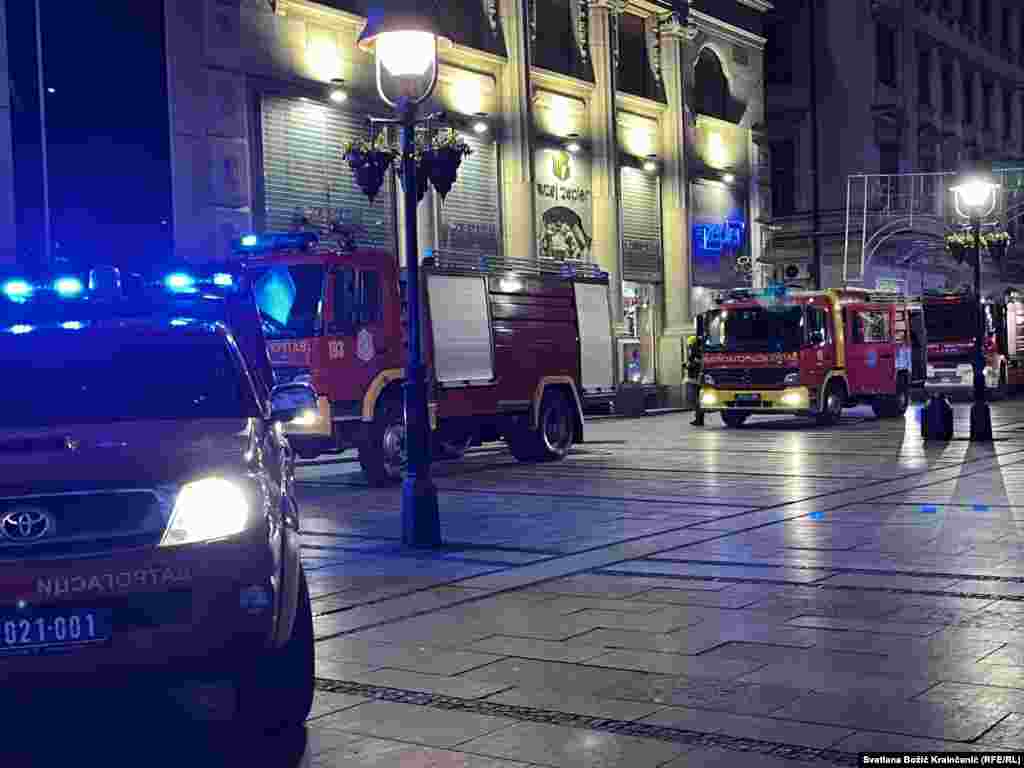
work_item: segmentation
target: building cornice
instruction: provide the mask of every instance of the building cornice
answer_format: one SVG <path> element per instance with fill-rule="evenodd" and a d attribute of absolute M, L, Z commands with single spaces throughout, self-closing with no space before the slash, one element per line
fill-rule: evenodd
<path fill-rule="evenodd" d="M 276 15 L 283 16 L 294 16 L 308 19 L 329 28 L 339 29 L 337 28 L 354 29 L 357 35 L 361 32 L 366 23 L 366 19 L 356 14 L 330 7 L 311 0 L 277 0 Z"/>
<path fill-rule="evenodd" d="M 725 39 L 733 43 L 741 45 L 751 46 L 763 51 L 767 42 L 766 38 L 716 18 L 691 7 L 689 11 L 689 21 L 700 30 Z"/>
<path fill-rule="evenodd" d="M 617 91 L 616 98 L 617 105 L 622 111 L 635 114 L 643 117 L 658 120 L 668 109 L 668 105 L 661 102 L 656 101 Z"/>
<path fill-rule="evenodd" d="M 774 4 L 768 0 L 736 0 L 741 4 L 761 12 L 766 12 L 774 10 Z"/>
<path fill-rule="evenodd" d="M 595 85 L 586 81 L 549 70 L 537 67 L 531 67 L 530 74 L 532 85 L 538 89 L 565 96 L 574 97 L 589 102 L 595 89 Z"/>

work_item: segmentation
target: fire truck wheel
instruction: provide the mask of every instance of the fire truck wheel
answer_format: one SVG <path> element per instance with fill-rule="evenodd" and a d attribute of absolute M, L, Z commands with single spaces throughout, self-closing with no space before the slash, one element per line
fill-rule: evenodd
<path fill-rule="evenodd" d="M 819 425 L 826 426 L 830 426 L 838 423 L 841 417 L 845 395 L 844 387 L 840 384 L 832 383 L 828 383 L 823 400 L 823 406 L 821 412 L 817 414 L 816 420 Z"/>
<path fill-rule="evenodd" d="M 724 424 L 730 428 L 737 428 L 743 425 L 747 419 L 749 414 L 734 410 L 725 410 L 721 412 L 721 417 Z"/>
<path fill-rule="evenodd" d="M 901 378 L 899 382 L 897 394 L 893 396 L 885 396 L 879 397 L 872 401 L 872 408 L 877 418 L 895 418 L 902 417 L 906 412 L 910 402 L 909 389 L 905 380 Z"/>
<path fill-rule="evenodd" d="M 237 681 L 237 714 L 246 726 L 261 731 L 277 731 L 301 727 L 308 716 L 313 703 L 315 670 L 314 655 L 314 637 L 311 604 L 305 574 L 300 571 L 298 603 L 291 636 L 283 647 L 267 651 L 242 673 Z"/>
<path fill-rule="evenodd" d="M 540 408 L 538 429 L 532 430 L 526 425 L 520 425 L 511 430 L 506 438 L 509 448 L 516 459 L 524 462 L 561 460 L 569 453 L 573 439 L 573 418 L 568 399 L 561 391 L 549 390 L 543 397 Z"/>
<path fill-rule="evenodd" d="M 389 398 L 376 409 L 374 420 L 368 427 L 365 442 L 359 447 L 359 458 L 360 464 L 371 485 L 378 486 L 394 485 L 402 481 L 406 463 L 406 441 L 404 417 L 400 401 L 396 398 Z"/>

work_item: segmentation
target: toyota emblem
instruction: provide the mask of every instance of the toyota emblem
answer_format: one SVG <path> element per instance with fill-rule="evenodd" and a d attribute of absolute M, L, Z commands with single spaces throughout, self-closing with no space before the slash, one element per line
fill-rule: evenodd
<path fill-rule="evenodd" d="M 54 525 L 53 519 L 46 511 L 36 508 L 22 508 L 13 510 L 0 517 L 0 531 L 5 538 L 18 542 L 32 542 L 41 539 L 53 531 Z"/>

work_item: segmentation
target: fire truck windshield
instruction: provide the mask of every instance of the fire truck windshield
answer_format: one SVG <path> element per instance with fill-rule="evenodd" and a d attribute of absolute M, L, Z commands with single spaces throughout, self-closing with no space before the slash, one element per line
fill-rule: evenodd
<path fill-rule="evenodd" d="M 309 337 L 318 333 L 322 307 L 321 300 L 323 291 L 324 267 L 314 264 L 278 265 L 250 270 L 256 303 L 259 309 L 265 337 L 273 339 Z"/>
<path fill-rule="evenodd" d="M 799 350 L 803 337 L 803 312 L 800 306 L 726 308 L 710 312 L 707 325 L 706 350 L 714 352 L 782 352 Z"/>
<path fill-rule="evenodd" d="M 975 337 L 978 324 L 978 314 L 976 304 L 972 301 L 946 302 L 927 303 L 924 313 L 928 341 L 943 342 L 949 342 L 961 340 L 969 340 Z M 992 326 L 990 317 L 987 325 Z"/>
<path fill-rule="evenodd" d="M 0 428 L 28 428 L 64 424 L 107 423 L 121 421 L 180 420 L 207 418 L 242 418 L 260 415 L 257 403 L 223 340 L 215 336 L 207 339 L 156 340 L 125 333 L 90 332 L 81 338 L 78 331 L 42 331 L 0 336 L 0 359 L 4 360 L 5 394 L 0 409 Z"/>

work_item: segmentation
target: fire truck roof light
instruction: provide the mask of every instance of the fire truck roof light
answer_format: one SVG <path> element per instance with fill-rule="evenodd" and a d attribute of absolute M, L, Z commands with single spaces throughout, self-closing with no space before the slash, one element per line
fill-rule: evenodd
<path fill-rule="evenodd" d="M 85 327 L 84 323 L 80 321 L 68 321 L 61 323 L 61 328 L 68 330 L 80 330 Z"/>
<path fill-rule="evenodd" d="M 181 272 L 175 272 L 166 276 L 164 280 L 165 287 L 174 292 L 190 292 L 194 290 L 195 282 L 195 278 L 187 273 Z"/>
<path fill-rule="evenodd" d="M 64 276 L 56 279 L 53 283 L 53 288 L 61 298 L 74 298 L 83 294 L 84 290 L 84 286 L 82 282 L 79 278 L 72 276 Z"/>
<path fill-rule="evenodd" d="M 12 334 L 23 334 L 28 333 L 34 330 L 34 326 L 26 324 L 15 324 L 9 329 Z"/>
<path fill-rule="evenodd" d="M 235 250 L 254 251 L 280 249 L 305 249 L 319 242 L 319 235 L 314 232 L 271 232 L 260 235 L 252 234 L 245 235 L 235 241 Z"/>
<path fill-rule="evenodd" d="M 33 286 L 26 280 L 20 278 L 16 278 L 6 281 L 3 285 L 3 293 L 10 299 L 15 301 L 28 299 L 32 294 L 34 290 Z"/>
<path fill-rule="evenodd" d="M 227 273 L 216 273 L 213 277 L 213 282 L 216 286 L 225 287 L 229 287 L 233 285 L 234 279 L 232 275 Z"/>
<path fill-rule="evenodd" d="M 256 247 L 259 243 L 259 237 L 256 235 L 249 234 L 251 235 L 246 235 L 241 238 L 240 241 L 241 246 L 246 247 Z"/>

